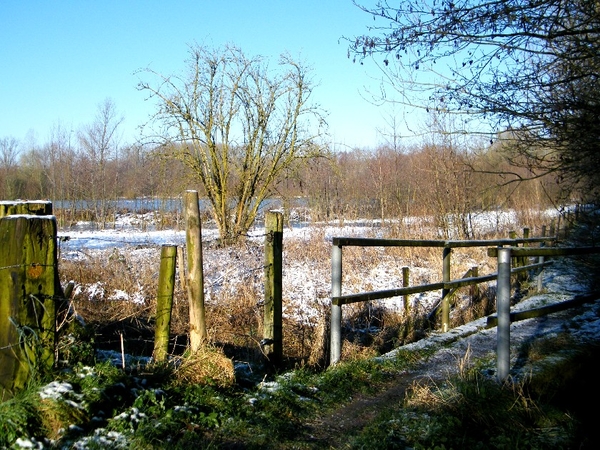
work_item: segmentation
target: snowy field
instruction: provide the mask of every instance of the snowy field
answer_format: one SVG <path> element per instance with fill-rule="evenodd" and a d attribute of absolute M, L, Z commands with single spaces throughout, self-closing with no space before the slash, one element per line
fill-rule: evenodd
<path fill-rule="evenodd" d="M 300 321 L 313 322 L 323 309 L 328 307 L 331 288 L 331 271 L 330 267 L 331 241 L 333 237 L 390 237 L 388 227 L 394 223 L 382 227 L 379 221 L 363 221 L 323 224 L 295 223 L 284 228 L 283 283 L 284 316 Z M 86 258 L 117 251 L 127 259 L 130 266 L 153 265 L 158 270 L 161 244 L 185 246 L 185 231 L 172 229 L 156 230 L 157 219 L 153 212 L 143 215 L 122 215 L 108 227 L 99 230 L 90 223 L 81 222 L 67 229 L 60 230 L 60 259 L 84 262 Z M 264 252 L 264 228 L 258 226 L 250 230 L 248 240 L 244 245 L 233 248 L 221 248 L 215 245 L 218 238 L 217 229 L 207 227 L 202 230 L 204 246 L 203 260 L 206 302 L 210 301 L 224 290 L 236 290 L 242 285 L 252 284 L 260 291 L 262 284 Z M 402 266 L 410 266 L 412 285 L 441 281 L 441 256 L 438 267 L 429 267 L 425 262 L 404 260 L 382 251 L 363 263 L 361 255 L 355 252 L 347 256 L 344 251 L 344 294 L 390 289 L 402 286 Z M 478 235 L 501 232 L 506 237 L 508 231 L 522 228 L 514 211 L 473 215 L 471 222 Z M 401 225 L 417 238 L 421 228 L 431 234 L 430 225 L 422 219 L 406 218 Z M 413 304 L 418 307 L 427 308 L 440 297 L 439 291 L 410 296 Z M 106 298 L 139 302 L 148 292 L 106 292 Z M 400 310 L 404 307 L 401 297 L 378 302 L 378 306 L 393 310 Z M 86 289 L 92 298 L 103 286 L 81 286 L 75 280 L 78 290 Z M 488 257 L 482 274 L 495 271 L 495 261 Z M 481 265 L 481 261 L 459 261 L 464 265 Z M 548 212 L 549 221 L 553 212 Z"/>

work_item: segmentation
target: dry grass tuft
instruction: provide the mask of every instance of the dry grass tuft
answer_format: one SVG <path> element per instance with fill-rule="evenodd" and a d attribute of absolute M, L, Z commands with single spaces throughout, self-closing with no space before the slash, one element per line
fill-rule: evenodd
<path fill-rule="evenodd" d="M 56 440 L 72 425 L 87 422 L 89 418 L 84 410 L 67 402 L 48 398 L 41 401 L 39 408 L 40 417 L 42 426 L 48 432 L 47 436 L 51 439 Z"/>
<path fill-rule="evenodd" d="M 434 409 L 438 408 L 444 404 L 443 396 L 438 386 L 430 380 L 425 381 L 415 381 L 407 391 L 407 396 L 405 397 L 404 406 L 406 408 L 421 408 Z"/>
<path fill-rule="evenodd" d="M 173 373 L 177 382 L 183 384 L 210 384 L 225 387 L 231 386 L 235 381 L 235 375 L 233 363 L 231 359 L 224 355 L 222 350 L 213 346 L 208 345 L 202 347 L 197 351 L 188 355 L 178 358 L 177 362 L 177 366 Z"/>

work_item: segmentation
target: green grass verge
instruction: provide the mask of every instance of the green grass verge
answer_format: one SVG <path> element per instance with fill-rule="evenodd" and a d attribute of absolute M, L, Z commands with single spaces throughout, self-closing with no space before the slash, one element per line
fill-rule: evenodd
<path fill-rule="evenodd" d="M 51 385 L 33 387 L 0 405 L 0 448 L 13 448 L 30 443 L 47 448 L 134 448 L 138 449 L 235 448 L 328 448 L 328 442 L 311 440 L 307 424 L 316 417 L 323 417 L 358 394 L 374 395 L 427 353 L 405 352 L 390 360 L 361 360 L 346 362 L 322 372 L 300 369 L 275 376 L 252 387 L 177 382 L 174 369 L 164 365 L 129 374 L 107 363 L 64 370 Z M 343 437 L 346 448 L 499 448 L 593 448 L 595 419 L 585 407 L 596 404 L 599 395 L 594 387 L 594 361 L 598 358 L 599 346 L 576 347 L 566 338 L 521 350 L 536 359 L 537 367 L 526 379 L 503 386 L 484 376 L 480 365 L 475 364 L 457 376 L 436 384 L 413 385 L 404 401 L 381 407 L 375 420 Z M 50 392 L 59 387 L 60 395 L 41 397 L 40 392 Z"/>

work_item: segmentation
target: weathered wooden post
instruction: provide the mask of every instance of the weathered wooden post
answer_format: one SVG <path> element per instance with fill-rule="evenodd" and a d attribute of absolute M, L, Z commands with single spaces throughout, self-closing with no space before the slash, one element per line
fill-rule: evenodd
<path fill-rule="evenodd" d="M 188 294 L 190 322 L 190 343 L 191 351 L 195 352 L 204 344 L 207 339 L 207 335 L 205 318 L 203 268 L 202 249 L 201 221 L 199 210 L 199 200 L 197 191 L 190 190 L 185 192 L 184 200 L 186 227 L 186 242 L 187 252 L 188 274 L 187 290 Z"/>
<path fill-rule="evenodd" d="M 470 299 L 472 305 L 475 301 L 476 301 L 479 296 L 479 287 L 477 283 L 472 283 L 474 284 L 471 284 L 469 289 L 470 293 Z M 478 266 L 473 266 L 470 270 L 470 276 L 474 278 L 478 278 Z"/>
<path fill-rule="evenodd" d="M 524 256 L 519 259 L 518 267 L 522 267 L 526 266 L 528 261 L 527 257 Z M 528 278 L 528 276 L 527 272 L 520 272 L 518 276 L 521 282 L 526 282 Z M 530 237 L 530 228 L 526 227 L 524 228 L 523 229 L 523 238 L 525 239 L 529 239 Z M 522 246 L 525 247 L 529 247 L 528 243 L 524 242 Z"/>
<path fill-rule="evenodd" d="M 537 291 L 538 293 L 542 291 L 543 287 L 543 275 L 544 271 L 543 267 L 541 267 L 537 276 Z M 541 233 L 541 237 L 546 237 L 546 227 L 544 224 L 542 227 Z M 543 255 L 538 257 L 538 262 L 539 264 L 543 264 L 545 260 Z M 540 247 L 545 247 L 545 242 L 540 243 Z"/>
<path fill-rule="evenodd" d="M 449 330 L 450 316 L 450 302 L 449 304 L 450 296 L 450 289 L 443 288 L 442 291 L 442 332 L 446 332 Z M 449 247 L 444 247 L 443 252 L 443 282 L 450 282 L 451 262 L 451 255 L 452 249 Z"/>
<path fill-rule="evenodd" d="M 497 264 L 498 266 L 497 289 L 497 315 L 498 319 L 497 330 L 497 379 L 502 382 L 505 381 L 509 374 L 510 358 L 510 304 L 511 282 L 511 248 L 498 248 Z"/>
<path fill-rule="evenodd" d="M 342 306 L 336 302 L 332 301 L 331 312 L 331 323 L 330 330 L 331 336 L 330 341 L 330 364 L 333 365 L 340 361 L 341 357 L 342 339 Z M 332 297 L 336 297 L 341 295 L 342 287 L 342 246 L 335 243 L 334 241 L 332 249 Z"/>
<path fill-rule="evenodd" d="M 56 328 L 56 299 L 62 297 L 57 267 L 57 229 L 55 216 L 16 215 L 0 218 L 0 387 L 3 391 L 0 398 L 7 398 L 26 386 L 29 380 L 36 375 L 43 375 L 50 372 L 55 362 Z"/>
<path fill-rule="evenodd" d="M 0 218 L 12 215 L 17 215 L 22 214 L 26 215 L 47 216 L 52 215 L 52 203 L 49 201 L 0 201 Z"/>
<path fill-rule="evenodd" d="M 271 211 L 265 214 L 265 239 L 264 298 L 264 314 L 262 347 L 264 352 L 272 363 L 277 363 L 281 362 L 283 354 L 282 329 L 282 263 L 283 241 L 283 213 Z"/>
<path fill-rule="evenodd" d="M 155 338 L 153 356 L 155 361 L 161 362 L 167 358 L 170 333 L 171 317 L 174 293 L 177 253 L 178 246 L 173 245 L 163 245 L 161 249 L 161 256 L 159 272 L 156 313 Z"/>
<path fill-rule="evenodd" d="M 410 283 L 410 278 L 409 267 L 404 266 L 406 267 L 402 267 L 403 288 L 404 287 L 408 287 Z M 403 299 L 404 313 L 405 317 L 409 317 L 410 311 L 410 295 L 406 293 L 403 297 Z"/>

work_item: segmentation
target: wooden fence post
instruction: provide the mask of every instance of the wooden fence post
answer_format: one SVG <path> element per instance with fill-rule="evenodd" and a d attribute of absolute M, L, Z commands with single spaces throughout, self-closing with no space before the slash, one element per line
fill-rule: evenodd
<path fill-rule="evenodd" d="M 528 262 L 528 258 L 527 257 L 523 257 L 518 260 L 520 261 L 519 262 L 518 267 L 522 267 L 526 266 Z M 522 272 L 518 275 L 519 277 L 521 282 L 526 282 L 528 278 L 528 273 L 526 272 Z M 526 227 L 524 228 L 523 229 L 523 238 L 525 239 L 529 239 L 530 237 L 530 228 Z M 523 243 L 522 247 L 529 247 L 528 243 Z"/>
<path fill-rule="evenodd" d="M 330 331 L 331 335 L 330 342 L 330 364 L 333 365 L 340 361 L 341 357 L 342 339 L 342 333 L 341 329 L 342 321 L 342 306 L 332 302 L 331 311 L 331 322 Z M 332 248 L 332 297 L 336 297 L 341 295 L 342 287 L 342 246 L 334 244 Z"/>
<path fill-rule="evenodd" d="M 282 329 L 282 263 L 283 241 L 283 213 L 270 211 L 265 214 L 265 243 L 264 296 L 264 314 L 262 347 L 269 360 L 275 363 L 281 362 L 283 354 Z"/>
<path fill-rule="evenodd" d="M 409 267 L 404 266 L 406 267 L 402 267 L 403 288 L 404 287 L 408 287 L 410 283 L 410 276 Z M 408 294 L 404 294 L 403 299 L 404 313 L 405 317 L 409 317 L 410 311 L 410 295 Z"/>
<path fill-rule="evenodd" d="M 161 255 L 158 284 L 156 313 L 155 338 L 153 356 L 155 361 L 160 362 L 165 361 L 168 353 L 168 346 L 170 334 L 171 317 L 174 292 L 176 267 L 177 251 L 178 247 L 174 245 L 163 245 L 161 249 Z"/>
<path fill-rule="evenodd" d="M 0 218 L 0 390 L 0 398 L 6 399 L 27 385 L 28 381 L 35 376 L 49 373 L 55 364 L 57 298 L 63 297 L 57 270 L 57 229 L 55 216 L 44 216 L 20 215 Z"/>
<path fill-rule="evenodd" d="M 472 305 L 479 297 L 479 288 L 477 284 L 476 283 L 471 285 L 470 286 L 470 299 Z M 478 266 L 473 266 L 470 270 L 470 275 L 471 277 L 476 278 L 479 276 L 478 271 Z"/>
<path fill-rule="evenodd" d="M 49 201 L 0 201 L 0 218 L 12 215 L 16 215 L 20 214 L 42 216 L 49 216 L 53 214 L 52 203 Z"/>
<path fill-rule="evenodd" d="M 497 379 L 502 382 L 506 380 L 509 374 L 510 358 L 510 304 L 511 282 L 511 248 L 498 248 L 498 252 L 497 263 L 498 267 L 497 290 L 497 315 L 498 319 L 497 330 Z"/>
<path fill-rule="evenodd" d="M 544 270 L 542 266 L 539 271 L 537 278 L 537 291 L 538 293 L 542 291 L 543 287 L 543 276 Z M 546 226 L 544 225 L 543 224 L 541 233 L 541 237 L 546 237 Z M 543 264 L 545 259 L 543 255 L 538 257 L 538 262 L 539 264 Z M 545 242 L 540 243 L 540 247 L 544 247 L 545 246 Z"/>
<path fill-rule="evenodd" d="M 446 332 L 449 330 L 450 316 L 450 302 L 449 304 L 450 296 L 450 289 L 443 288 L 442 291 L 442 332 Z M 443 252 L 443 282 L 449 282 L 451 279 L 451 257 L 452 249 L 449 247 L 444 247 Z"/>
<path fill-rule="evenodd" d="M 202 246 L 201 221 L 200 217 L 198 191 L 185 191 L 184 200 L 186 227 L 186 239 L 188 272 L 187 293 L 188 291 L 190 323 L 190 346 L 192 352 L 196 352 L 207 340 L 207 335 L 205 318 L 204 293 Z"/>

